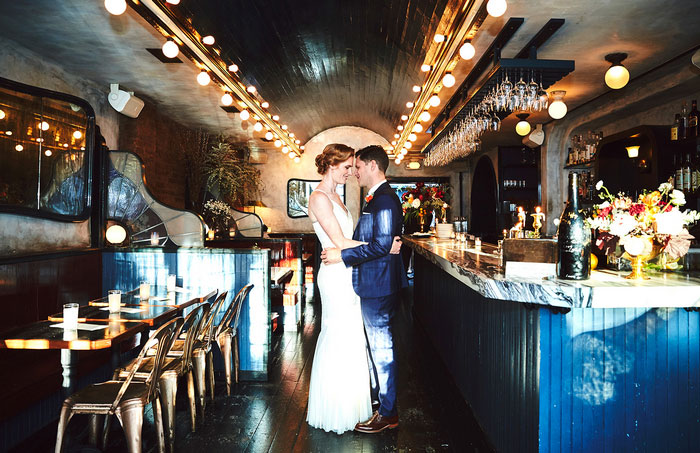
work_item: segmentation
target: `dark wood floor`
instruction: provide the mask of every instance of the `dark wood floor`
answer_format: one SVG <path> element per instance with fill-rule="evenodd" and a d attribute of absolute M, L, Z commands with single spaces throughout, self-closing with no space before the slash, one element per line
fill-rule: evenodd
<path fill-rule="evenodd" d="M 274 334 L 274 347 L 270 360 L 270 381 L 265 383 L 240 383 L 230 397 L 225 396 L 222 381 L 217 381 L 216 400 L 208 403 L 206 416 L 194 434 L 189 432 L 185 402 L 178 400 L 176 449 L 180 452 L 346 452 L 425 451 L 486 452 L 491 450 L 477 424 L 420 328 L 414 324 L 410 309 L 410 295 L 405 297 L 396 319 L 395 336 L 399 370 L 398 397 L 400 424 L 398 428 L 374 435 L 349 432 L 341 436 L 309 427 L 305 422 L 309 380 L 315 344 L 320 328 L 320 313 L 314 304 L 308 304 L 303 331 Z M 55 424 L 15 450 L 24 453 L 52 451 L 55 434 Z M 152 416 L 149 410 L 143 433 L 145 451 L 157 451 Z M 107 452 L 125 452 L 124 436 L 118 423 L 114 423 Z M 77 417 L 70 423 L 78 444 L 85 434 L 81 429 L 86 420 Z M 92 451 L 74 446 L 67 451 Z"/>

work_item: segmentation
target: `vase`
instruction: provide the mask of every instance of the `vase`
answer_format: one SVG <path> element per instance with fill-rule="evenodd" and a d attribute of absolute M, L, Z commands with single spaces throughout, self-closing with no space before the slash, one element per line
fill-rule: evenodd
<path fill-rule="evenodd" d="M 648 280 L 649 278 L 644 272 L 644 267 L 647 261 L 658 255 L 660 248 L 655 245 L 653 237 L 649 236 L 633 236 L 625 239 L 624 246 L 626 258 L 631 261 L 632 272 L 624 278 L 626 279 L 641 280 Z"/>
<path fill-rule="evenodd" d="M 421 231 L 420 226 L 420 218 L 417 213 L 414 215 L 412 215 L 407 218 L 404 223 L 404 234 L 410 234 Z M 424 215 L 424 225 L 427 230 L 429 227 L 432 222 L 433 214 L 432 212 L 429 212 Z"/>

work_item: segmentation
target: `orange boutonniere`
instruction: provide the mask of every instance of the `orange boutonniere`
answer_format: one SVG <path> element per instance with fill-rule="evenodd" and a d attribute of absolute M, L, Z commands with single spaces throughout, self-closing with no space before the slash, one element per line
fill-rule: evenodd
<path fill-rule="evenodd" d="M 365 202 L 367 203 L 371 202 L 372 198 L 373 200 L 373 196 L 372 194 L 365 196 Z"/>

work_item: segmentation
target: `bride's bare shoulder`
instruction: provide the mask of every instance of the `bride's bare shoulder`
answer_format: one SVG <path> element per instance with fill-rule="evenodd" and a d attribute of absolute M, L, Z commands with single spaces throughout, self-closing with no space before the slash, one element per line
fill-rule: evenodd
<path fill-rule="evenodd" d="M 318 218 L 332 212 L 332 204 L 330 200 L 326 194 L 320 191 L 316 190 L 309 195 L 309 215 L 312 221 L 316 222 Z"/>

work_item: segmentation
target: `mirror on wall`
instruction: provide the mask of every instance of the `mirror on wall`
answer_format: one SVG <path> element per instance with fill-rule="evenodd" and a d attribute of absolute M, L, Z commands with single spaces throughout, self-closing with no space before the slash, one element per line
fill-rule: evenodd
<path fill-rule="evenodd" d="M 90 180 L 90 157 L 93 144 L 94 113 L 85 101 L 65 95 L 0 79 L 0 172 L 0 211 L 68 220 L 84 219 L 88 217 Z"/>
<path fill-rule="evenodd" d="M 289 179 L 287 186 L 287 213 L 290 218 L 302 218 L 308 216 L 308 202 L 309 196 L 321 181 L 318 180 Z M 336 191 L 345 204 L 345 185 L 337 185 Z"/>

